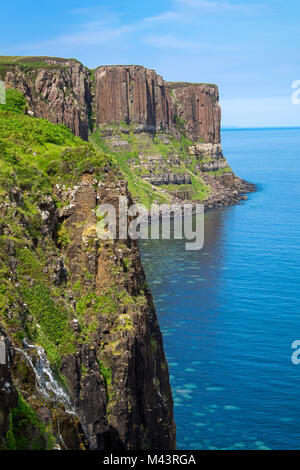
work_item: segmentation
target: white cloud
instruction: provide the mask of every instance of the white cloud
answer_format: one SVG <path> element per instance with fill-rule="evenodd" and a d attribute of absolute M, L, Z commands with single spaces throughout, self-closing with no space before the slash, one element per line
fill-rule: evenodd
<path fill-rule="evenodd" d="M 82 23 L 75 26 L 77 30 L 73 33 L 65 34 L 36 43 L 22 45 L 18 50 L 37 52 L 42 51 L 43 53 L 50 48 L 56 47 L 81 46 L 92 46 L 108 44 L 112 40 L 119 37 L 125 37 L 134 32 L 149 29 L 160 23 L 178 20 L 183 18 L 184 14 L 173 11 L 167 11 L 161 14 L 151 17 L 147 17 L 135 22 L 123 25 L 118 17 L 109 14 L 98 17 L 94 13 L 99 10 L 95 8 L 81 8 L 83 9 L 74 10 L 70 13 L 82 14 L 84 13 L 94 17 L 93 21 Z"/>
<path fill-rule="evenodd" d="M 145 18 L 145 22 L 155 23 L 158 22 L 171 21 L 183 19 L 185 15 L 176 11 L 168 11 L 161 14 L 151 17 Z"/>
<path fill-rule="evenodd" d="M 197 41 L 189 40 L 177 37 L 172 34 L 168 34 L 164 35 L 149 35 L 144 37 L 144 42 L 149 45 L 153 47 L 160 48 L 174 49 L 194 52 L 205 51 L 203 52 L 212 51 L 235 51 L 239 49 L 236 45 L 235 47 L 224 45 L 214 45 L 210 43 L 205 43 Z"/>
<path fill-rule="evenodd" d="M 219 45 L 215 47 L 210 44 L 205 44 L 201 43 L 196 40 L 189 40 L 185 38 L 178 38 L 172 34 L 167 34 L 167 28 L 177 21 L 181 21 L 188 25 L 195 16 L 194 8 L 206 9 L 206 11 L 214 11 L 237 10 L 244 6 L 222 1 L 196 0 L 173 0 L 175 7 L 173 10 L 163 12 L 157 15 L 150 17 L 146 17 L 131 23 L 125 23 L 121 13 L 113 13 L 110 11 L 104 10 L 100 7 L 91 7 L 77 9 L 70 12 L 86 19 L 85 23 L 73 25 L 73 31 L 53 37 L 37 43 L 23 44 L 13 49 L 26 54 L 57 54 L 56 50 L 60 50 L 66 54 L 74 54 L 73 49 L 80 47 L 105 46 L 109 47 L 112 41 L 122 41 L 122 45 L 129 38 L 131 34 L 139 31 L 144 33 L 142 38 L 138 37 L 137 40 L 147 44 L 156 48 L 168 48 L 187 51 L 191 50 L 200 51 L 198 50 L 228 51 L 237 50 L 223 45 Z M 165 27 L 166 34 L 160 35 L 146 35 L 147 32 L 158 25 L 163 29 L 162 23 Z"/>
<path fill-rule="evenodd" d="M 165 48 L 180 49 L 180 50 L 200 48 L 204 46 L 196 41 L 190 41 L 177 39 L 174 35 L 170 34 L 166 35 L 149 35 L 144 38 L 144 42 L 154 47 L 161 48 Z"/>
<path fill-rule="evenodd" d="M 127 26 L 109 29 L 97 28 L 94 23 L 90 28 L 87 23 L 82 30 L 71 34 L 67 34 L 55 37 L 51 39 L 35 43 L 24 45 L 20 48 L 24 50 L 29 50 L 37 52 L 46 50 L 50 47 L 54 47 L 58 48 L 66 46 L 85 46 L 102 45 L 106 44 L 111 40 L 127 33 L 132 30 Z"/>
<path fill-rule="evenodd" d="M 225 1 L 201 0 L 173 0 L 176 4 L 185 7 L 199 8 L 200 10 L 210 11 L 214 13 L 219 12 L 235 12 L 250 13 L 254 8 L 247 5 L 232 3 Z"/>

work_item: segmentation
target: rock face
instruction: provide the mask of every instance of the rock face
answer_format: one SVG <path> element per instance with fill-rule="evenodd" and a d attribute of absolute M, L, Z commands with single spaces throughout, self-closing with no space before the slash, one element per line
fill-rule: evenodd
<path fill-rule="evenodd" d="M 10 64 L 0 73 L 8 88 L 18 88 L 26 97 L 29 109 L 37 117 L 44 118 L 52 122 L 66 125 L 73 132 L 87 141 L 90 130 L 114 123 L 124 122 L 129 125 L 136 131 L 156 132 L 161 131 L 178 134 L 178 124 L 180 124 L 179 132 L 183 130 L 192 141 L 216 144 L 220 143 L 220 112 L 218 88 L 214 85 L 198 84 L 167 83 L 154 71 L 141 66 L 100 66 L 92 73 L 76 60 L 45 58 L 45 65 L 40 65 L 36 57 L 33 66 L 22 66 L 15 63 Z"/>
<path fill-rule="evenodd" d="M 177 119 L 182 120 L 184 129 L 188 137 L 192 140 L 196 142 L 200 140 L 205 143 L 220 144 L 220 133 L 221 111 L 219 103 L 219 95 L 217 85 L 210 85 L 200 84 L 202 85 L 173 83 L 170 87 L 173 93 L 175 100 L 175 109 Z"/>
<path fill-rule="evenodd" d="M 14 350 L 9 340 L 7 337 L 4 329 L 0 327 L 0 449 L 5 443 L 5 436 L 10 426 L 10 411 L 17 406 L 18 400 L 18 394 L 12 380 L 11 372 L 14 355 Z"/>
<path fill-rule="evenodd" d="M 75 60 L 51 59 L 46 59 L 46 66 L 26 68 L 16 66 L 8 68 L 5 79 L 6 87 L 19 89 L 25 96 L 29 107 L 35 117 L 44 118 L 56 124 L 64 124 L 75 134 L 87 140 L 89 127 L 89 119 L 91 102 L 90 79 L 89 80 L 90 72 L 83 65 Z"/>
<path fill-rule="evenodd" d="M 99 129 L 91 136 L 95 145 L 98 136 L 114 152 L 113 165 L 109 155 L 102 161 L 103 154 L 91 155 L 96 148 L 74 138 L 73 146 L 57 151 L 62 160 L 57 168 L 46 167 L 48 177 L 60 170 L 62 178 L 53 180 L 50 193 L 35 195 L 30 204 L 23 202 L 32 196 L 26 184 L 9 187 L 0 205 L 0 234 L 5 236 L 1 245 L 1 269 L 10 282 L 4 314 L 5 328 L 0 328 L 0 345 L 5 344 L 5 363 L 0 364 L 0 447 L 14 446 L 17 442 L 8 442 L 7 434 L 13 434 L 12 409 L 21 422 L 29 422 L 22 430 L 19 445 L 24 435 L 30 436 L 25 448 L 46 448 L 49 443 L 47 428 L 60 449 L 139 450 L 172 450 L 176 448 L 176 436 L 168 368 L 152 296 L 147 284 L 140 258 L 138 242 L 130 239 L 102 240 L 97 235 L 98 226 L 97 207 L 101 204 L 112 204 L 118 216 L 120 196 L 126 197 L 129 205 L 134 203 L 124 180 L 124 173 L 139 196 L 143 193 L 145 199 L 150 195 L 155 202 L 178 200 L 206 201 L 209 207 L 224 206 L 238 202 L 247 185 L 233 174 L 223 156 L 220 141 L 220 111 L 217 86 L 209 85 L 168 84 L 152 70 L 137 66 L 101 66 L 92 73 L 76 60 L 25 58 L 33 60 L 31 65 L 13 61 L 0 69 L 0 78 L 5 78 L 6 86 L 19 89 L 26 97 L 29 114 L 68 126 L 73 133 L 87 140 L 90 132 Z M 47 394 L 38 376 L 40 352 L 38 344 L 52 369 L 48 375 L 55 384 L 55 393 Z M 76 169 L 71 183 L 56 183 L 72 173 L 73 162 Z M 23 338 L 31 338 L 37 342 L 29 346 Z M 119 174 L 115 162 L 119 160 L 123 165 Z M 45 425 L 42 432 L 38 419 Z M 24 211 L 33 207 L 29 215 Z M 32 119 L 22 116 L 27 123 Z M 45 175 L 44 167 L 38 174 Z M 80 148 L 85 144 L 89 149 Z"/>
<path fill-rule="evenodd" d="M 169 89 L 166 85 L 161 76 L 157 75 L 155 71 L 147 69 L 141 66 L 102 66 L 97 69 L 95 73 L 95 110 L 97 127 L 105 124 L 118 123 L 122 121 L 128 124 L 140 125 L 143 130 L 153 131 L 166 130 L 172 127 L 173 121 L 172 104 Z"/>
<path fill-rule="evenodd" d="M 133 153 L 138 151 L 138 170 L 133 159 L 129 164 L 145 181 L 165 191 L 166 186 L 170 187 L 169 193 L 172 197 L 178 193 L 179 199 L 190 198 L 194 201 L 198 192 L 189 188 L 192 184 L 191 171 L 198 173 L 232 171 L 223 155 L 220 140 L 220 129 L 221 113 L 219 103 L 219 95 L 217 86 L 208 84 L 168 83 L 154 71 L 141 66 L 101 66 L 92 72 L 75 60 L 46 58 L 44 67 L 36 61 L 34 67 L 26 67 L 13 63 L 7 69 L 5 76 L 6 86 L 20 89 L 26 97 L 30 113 L 37 117 L 42 117 L 55 123 L 65 124 L 75 134 L 87 140 L 90 134 L 98 130 L 108 146 L 113 152 Z M 179 142 L 183 134 L 189 138 L 190 150 L 170 146 L 170 140 L 175 139 Z M 157 138 L 169 148 L 167 158 L 161 152 L 158 146 L 154 149 L 148 142 Z M 178 186 L 175 191 L 174 185 Z M 207 191 L 202 194 L 203 198 Z"/>
<path fill-rule="evenodd" d="M 27 347 L 9 324 L 0 329 L 0 349 L 5 343 L 5 364 L 0 364 L 0 445 L 7 449 L 11 444 L 5 437 L 10 428 L 10 411 L 17 408 L 18 398 L 17 390 L 35 412 L 42 424 L 50 430 L 59 449 L 132 450 L 146 449 L 171 450 L 176 448 L 176 434 L 173 413 L 173 402 L 169 379 L 168 366 L 164 352 L 162 338 L 151 293 L 147 285 L 140 258 L 138 242 L 130 239 L 116 240 L 102 240 L 97 237 L 97 222 L 96 209 L 99 204 L 112 204 L 118 213 L 120 196 L 127 197 L 129 206 L 132 201 L 125 182 L 111 172 L 105 173 L 99 183 L 92 171 L 82 175 L 76 185 L 69 188 L 56 184 L 53 195 L 38 203 L 37 209 L 41 214 L 41 236 L 35 249 L 25 220 L 9 220 L 26 234 L 28 245 L 27 256 L 40 257 L 37 265 L 42 271 L 42 282 L 55 292 L 55 308 L 68 313 L 65 328 L 72 340 L 72 352 L 67 351 L 61 356 L 58 368 L 48 374 L 61 387 L 58 377 L 64 377 L 65 390 L 72 406 L 70 415 L 70 404 L 55 393 L 45 397 L 46 389 L 37 373 L 41 370 L 36 346 Z M 22 297 L 24 290 L 20 289 L 14 297 L 14 309 L 6 315 L 22 320 L 18 328 L 22 338 L 37 321 L 35 308 Z M 21 286 L 28 282 L 33 290 L 41 281 L 34 269 L 24 276 L 14 245 L 9 243 L 2 258 L 9 262 L 14 285 Z M 36 434 L 39 428 L 27 422 L 26 415 L 21 433 L 30 436 L 30 442 L 38 441 L 39 448 L 47 448 L 48 436 Z M 14 208 L 23 204 L 20 191 L 15 187 L 12 199 Z M 62 228 L 69 241 L 61 246 L 58 242 L 57 233 Z M 61 202 L 60 209 L 54 207 L 53 197 Z M 0 210 L 6 211 L 10 204 L 7 200 Z M 51 318 L 51 327 L 56 328 L 55 322 Z M 48 303 L 47 313 L 54 306 Z M 16 210 L 11 217 L 18 217 Z"/>
<path fill-rule="evenodd" d="M 90 338 L 90 343 L 82 346 L 77 353 L 64 358 L 61 371 L 67 379 L 72 397 L 92 449 L 172 449 L 176 447 L 171 388 L 169 384 L 168 369 L 164 353 L 161 335 L 151 294 L 148 288 L 145 289 L 146 281 L 140 258 L 137 242 L 128 240 L 98 241 L 96 234 L 96 221 L 95 211 L 97 203 L 113 205 L 119 211 L 119 196 L 126 196 L 132 202 L 124 184 L 116 182 L 112 175 L 108 175 L 106 184 L 100 183 L 96 189 L 93 175 L 84 175 L 81 183 L 71 197 L 72 211 L 68 210 L 64 224 L 67 228 L 72 242 L 66 251 L 65 256 L 69 261 L 69 282 L 73 283 L 80 282 L 86 289 L 100 295 L 110 292 L 113 286 L 120 292 L 132 296 L 132 301 L 110 317 L 99 311 L 94 335 Z M 101 373 L 101 366 L 112 372 L 109 381 L 105 382 Z M 140 306 L 134 303 L 135 296 L 140 296 Z M 87 279 L 85 272 L 90 274 Z M 82 368 L 87 372 L 82 374 Z M 114 274 L 117 269 L 118 275 Z"/>
<path fill-rule="evenodd" d="M 189 154 L 199 160 L 202 161 L 198 168 L 201 172 L 215 171 L 227 168 L 230 172 L 230 168 L 226 159 L 224 158 L 221 144 L 202 143 L 198 143 L 189 147 Z"/>

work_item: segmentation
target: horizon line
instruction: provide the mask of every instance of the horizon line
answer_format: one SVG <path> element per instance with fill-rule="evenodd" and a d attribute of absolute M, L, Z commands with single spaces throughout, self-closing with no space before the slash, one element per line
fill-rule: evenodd
<path fill-rule="evenodd" d="M 260 130 L 258 129 L 264 130 L 271 129 L 269 130 L 276 129 L 300 129 L 300 125 L 298 126 L 294 126 L 290 125 L 292 126 L 221 126 L 221 131 L 232 130 L 242 130 L 249 129 Z"/>

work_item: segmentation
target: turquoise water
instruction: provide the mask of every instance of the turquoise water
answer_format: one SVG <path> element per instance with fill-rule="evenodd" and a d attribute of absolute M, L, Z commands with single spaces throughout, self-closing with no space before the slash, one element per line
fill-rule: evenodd
<path fill-rule="evenodd" d="M 300 298 L 299 294 L 300 236 L 300 129 L 273 130 L 236 130 L 223 132 L 223 152 L 237 174 L 259 185 L 259 191 L 250 195 L 248 201 L 238 206 L 208 212 L 205 217 L 205 245 L 201 251 L 184 251 L 184 241 L 141 241 L 143 264 L 154 296 L 169 364 L 175 407 L 178 449 L 300 449 L 300 367 L 291 363 L 291 343 L 300 337 Z"/>

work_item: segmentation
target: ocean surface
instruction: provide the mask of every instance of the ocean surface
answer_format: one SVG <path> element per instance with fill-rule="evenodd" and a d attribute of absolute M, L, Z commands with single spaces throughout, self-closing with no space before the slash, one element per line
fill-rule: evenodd
<path fill-rule="evenodd" d="M 238 206 L 210 211 L 205 216 L 205 245 L 201 251 L 185 251 L 184 240 L 141 241 L 142 259 L 155 301 L 169 365 L 177 430 L 177 444 L 179 449 L 300 449 L 300 365 L 294 365 L 291 360 L 293 340 L 300 340 L 300 247 L 300 129 L 267 129 L 263 130 L 225 130 L 222 136 L 224 153 L 236 174 L 258 185 L 258 192 L 249 195 L 249 200 Z"/>

